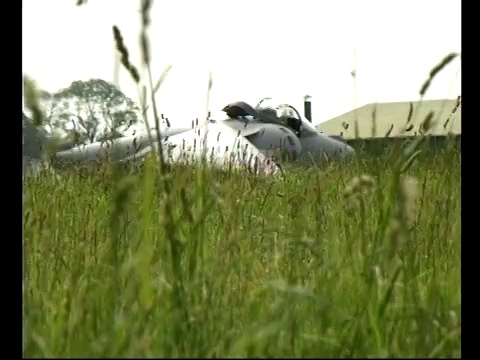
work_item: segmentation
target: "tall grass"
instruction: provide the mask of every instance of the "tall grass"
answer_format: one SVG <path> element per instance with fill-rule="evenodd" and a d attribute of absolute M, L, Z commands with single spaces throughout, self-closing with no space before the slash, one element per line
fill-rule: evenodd
<path fill-rule="evenodd" d="M 157 163 L 149 160 L 142 171 L 115 170 L 78 176 L 66 174 L 60 179 L 50 174 L 26 179 L 24 187 L 24 249 L 25 253 L 24 316 L 25 356 L 106 357 L 251 357 L 345 357 L 376 356 L 417 357 L 430 356 L 449 357 L 460 356 L 460 155 L 453 150 L 435 157 L 421 157 L 399 178 L 390 160 L 363 158 L 351 166 L 333 165 L 323 170 L 293 171 L 283 182 L 204 169 L 177 168 L 163 175 L 174 180 L 169 193 L 163 191 L 164 182 L 150 175 Z M 174 206 L 171 219 L 165 217 L 164 205 L 168 198 Z M 175 250 L 167 240 L 173 237 L 177 240 Z"/>
<path fill-rule="evenodd" d="M 292 165 L 283 181 L 242 174 L 215 171 L 204 166 L 167 168 L 163 161 L 162 147 L 138 168 L 106 166 L 96 171 L 67 171 L 60 177 L 47 172 L 24 180 L 24 356 L 29 357 L 368 357 L 460 357 L 460 154 L 455 146 L 433 155 L 419 137 L 406 148 L 395 148 L 382 158 L 363 155 L 350 164 L 331 164 L 321 169 L 303 169 Z M 150 70 L 147 32 L 149 3 L 143 0 L 141 46 L 150 89 L 154 88 Z M 122 63 L 139 85 L 139 73 L 131 63 L 119 29 L 113 28 Z M 434 76 L 450 60 L 435 67 L 420 92 L 422 98 Z M 434 117 L 430 113 L 424 124 L 427 131 Z M 158 113 L 152 96 L 155 120 L 158 126 Z M 26 101 L 32 109 L 39 108 L 34 101 Z M 35 118 L 41 121 L 42 114 L 36 111 Z"/>

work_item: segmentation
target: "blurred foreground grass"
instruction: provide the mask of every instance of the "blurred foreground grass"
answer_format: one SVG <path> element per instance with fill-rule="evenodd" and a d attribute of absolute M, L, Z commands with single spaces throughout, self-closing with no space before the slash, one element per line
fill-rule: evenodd
<path fill-rule="evenodd" d="M 28 357 L 421 357 L 460 357 L 460 153 L 453 149 L 434 155 L 424 152 L 406 172 L 399 177 L 390 159 L 361 157 L 351 165 L 334 164 L 322 170 L 291 169 L 284 181 L 215 172 L 210 170 L 177 168 L 166 174 L 172 187 L 167 195 L 151 161 L 139 172 L 113 171 L 63 174 L 62 179 L 49 174 L 24 180 L 24 355 Z"/>

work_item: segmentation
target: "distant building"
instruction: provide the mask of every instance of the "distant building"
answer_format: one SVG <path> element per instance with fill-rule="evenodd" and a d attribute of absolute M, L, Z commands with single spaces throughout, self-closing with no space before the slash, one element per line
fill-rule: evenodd
<path fill-rule="evenodd" d="M 442 136 L 449 134 L 453 134 L 457 135 L 461 134 L 461 102 L 454 114 L 452 114 L 452 110 L 457 106 L 457 100 L 448 100 L 427 100 L 420 102 L 412 102 L 413 108 L 413 115 L 408 125 L 407 122 L 408 116 L 410 109 L 410 102 L 400 102 L 369 104 L 351 111 L 318 125 L 317 129 L 325 133 L 333 135 L 342 135 L 345 139 L 364 138 L 375 138 L 407 136 L 414 136 L 419 134 L 419 129 L 430 111 L 434 111 L 434 125 L 430 132 L 431 135 Z M 376 132 L 373 131 L 373 116 L 374 112 L 376 120 Z M 358 135 L 355 134 L 355 120 L 357 120 L 358 126 Z"/>

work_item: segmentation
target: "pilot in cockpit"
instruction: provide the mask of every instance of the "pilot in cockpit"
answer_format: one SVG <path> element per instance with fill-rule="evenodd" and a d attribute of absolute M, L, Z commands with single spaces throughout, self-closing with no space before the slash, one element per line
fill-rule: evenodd
<path fill-rule="evenodd" d="M 288 106 L 281 106 L 281 108 L 277 111 L 278 117 L 283 124 L 285 124 L 294 131 L 297 136 L 300 136 L 300 134 L 302 126 L 302 121 L 300 116 L 292 107 Z"/>
<path fill-rule="evenodd" d="M 292 107 L 288 105 L 282 104 L 275 108 L 268 106 L 257 106 L 257 110 L 261 115 L 266 115 L 270 118 L 274 118 L 281 124 L 288 127 L 295 132 L 296 136 L 300 136 L 302 126 L 302 122 L 300 114 Z"/>

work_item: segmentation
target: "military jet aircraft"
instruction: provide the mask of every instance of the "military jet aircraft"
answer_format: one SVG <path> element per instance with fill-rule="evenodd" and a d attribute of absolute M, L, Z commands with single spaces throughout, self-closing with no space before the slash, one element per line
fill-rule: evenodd
<path fill-rule="evenodd" d="M 354 154 L 354 150 L 343 141 L 319 132 L 307 121 L 303 119 L 293 106 L 282 104 L 275 108 L 262 106 L 262 100 L 255 108 L 244 102 L 231 103 L 224 108 L 227 118 L 220 120 L 209 119 L 201 124 L 193 123 L 191 128 L 176 128 L 172 126 L 162 131 L 159 137 L 155 130 L 151 137 L 145 132 L 122 137 L 108 142 L 87 144 L 58 152 L 55 157 L 58 163 L 83 163 L 107 158 L 117 162 L 141 161 L 149 154 L 161 146 L 167 162 L 189 164 L 202 159 L 214 166 L 249 170 L 256 174 L 275 175 L 283 173 L 279 160 L 282 154 L 295 161 L 310 164 L 320 164 L 327 159 L 339 160 Z"/>

